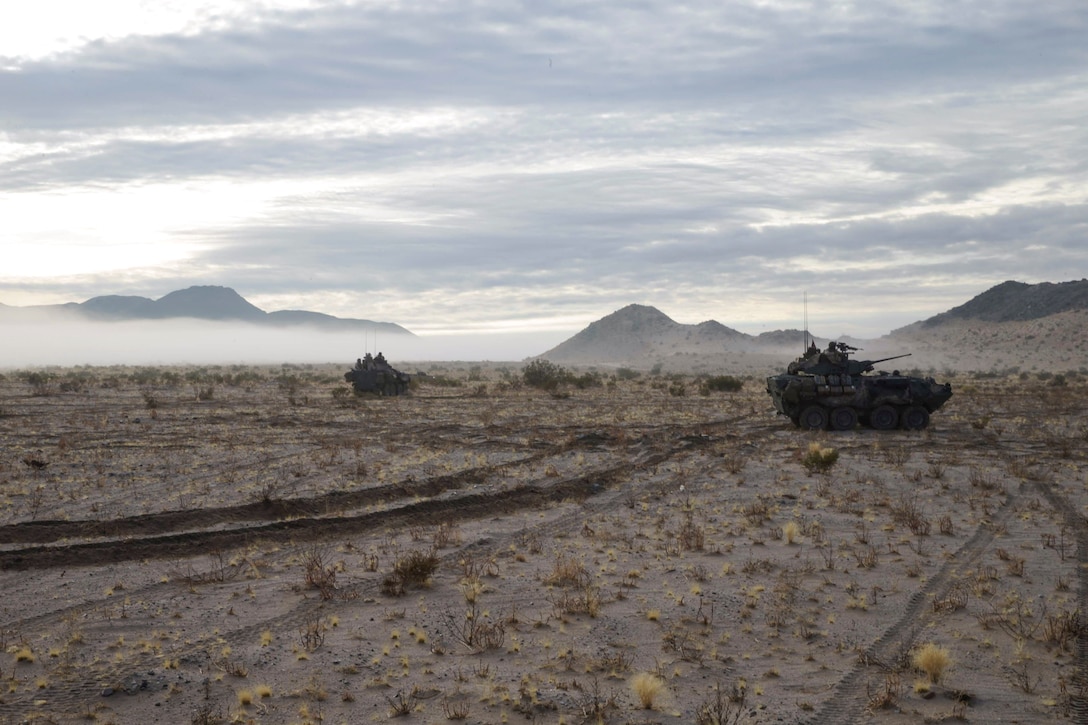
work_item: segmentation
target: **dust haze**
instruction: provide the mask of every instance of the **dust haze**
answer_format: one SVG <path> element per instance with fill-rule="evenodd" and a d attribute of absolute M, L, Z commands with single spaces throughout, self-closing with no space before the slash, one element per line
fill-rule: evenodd
<path fill-rule="evenodd" d="M 351 362 L 367 353 L 382 352 L 395 365 L 398 361 L 463 360 L 518 361 L 544 352 L 571 334 L 562 332 L 463 334 L 419 336 L 327 332 L 304 327 L 268 328 L 242 323 L 225 323 L 197 320 L 90 322 L 33 320 L 29 321 L 0 321 L 0 333 L 6 341 L 0 354 L 0 367 L 16 367 L 130 364 L 244 364 Z"/>

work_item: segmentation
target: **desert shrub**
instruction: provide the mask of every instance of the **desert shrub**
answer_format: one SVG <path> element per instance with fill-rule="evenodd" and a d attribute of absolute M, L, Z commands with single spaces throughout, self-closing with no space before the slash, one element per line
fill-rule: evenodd
<path fill-rule="evenodd" d="M 619 380 L 632 380 L 640 376 L 639 372 L 626 367 L 620 367 L 615 372 L 615 377 Z"/>
<path fill-rule="evenodd" d="M 222 710 L 211 703 L 205 703 L 193 712 L 190 722 L 194 725 L 219 725 L 226 722 Z"/>
<path fill-rule="evenodd" d="M 53 375 L 47 372 L 32 371 L 21 374 L 23 381 L 31 386 L 34 396 L 41 397 L 52 394 Z"/>
<path fill-rule="evenodd" d="M 565 614 L 586 614 L 594 618 L 599 616 L 603 602 L 600 589 L 591 582 L 578 589 L 572 589 L 568 588 L 551 590 L 546 597 L 553 608 L 556 616 L 562 621 Z"/>
<path fill-rule="evenodd" d="M 931 683 L 938 683 L 946 669 L 953 663 L 946 647 L 930 642 L 922 645 L 915 650 L 912 656 L 912 663 L 914 667 L 927 674 Z"/>
<path fill-rule="evenodd" d="M 315 652 L 323 646 L 329 626 L 325 620 L 319 617 L 312 617 L 305 622 L 298 630 L 299 643 L 306 652 Z"/>
<path fill-rule="evenodd" d="M 729 392 L 735 392 L 743 389 L 743 381 L 735 377 L 727 375 L 721 375 L 719 376 L 713 376 L 706 379 L 703 384 L 708 391 Z"/>
<path fill-rule="evenodd" d="M 712 696 L 700 704 L 696 712 L 696 725 L 738 725 L 746 711 L 745 704 L 747 688 L 736 682 L 726 691 L 720 682 L 716 685 Z"/>
<path fill-rule="evenodd" d="M 261 382 L 262 377 L 257 371 L 248 369 L 236 369 L 234 374 L 225 376 L 223 382 L 229 386 L 238 387 L 255 384 Z"/>
<path fill-rule="evenodd" d="M 60 380 L 58 389 L 62 392 L 82 392 L 94 381 L 93 377 L 89 372 L 81 371 L 68 371 Z"/>
<path fill-rule="evenodd" d="M 383 580 L 381 586 L 384 593 L 395 596 L 403 595 L 409 586 L 424 586 L 437 569 L 439 562 L 438 556 L 434 550 L 426 552 L 414 550 L 398 558 L 394 563 L 393 570 Z"/>
<path fill-rule="evenodd" d="M 585 587 L 591 579 L 590 575 L 583 562 L 573 557 L 558 553 L 552 570 L 543 580 L 546 585 L 565 587 Z"/>
<path fill-rule="evenodd" d="M 305 572 L 305 581 L 308 588 L 317 589 L 323 600 L 331 599 L 335 594 L 337 586 L 336 582 L 338 566 L 328 561 L 328 553 L 317 545 L 307 549 L 303 554 L 302 561 Z"/>
<path fill-rule="evenodd" d="M 394 566 L 394 570 L 401 575 L 407 585 L 422 585 L 431 577 L 438 566 L 439 561 L 437 555 L 433 550 L 426 552 L 414 550 L 409 552 L 403 557 L 397 560 Z"/>
<path fill-rule="evenodd" d="M 462 386 L 462 381 L 456 378 L 443 375 L 427 375 L 424 377 L 418 376 L 412 376 L 411 381 L 418 381 L 419 384 L 425 384 L 429 386 L 439 387 L 454 388 Z"/>
<path fill-rule="evenodd" d="M 128 380 L 140 386 L 152 386 L 159 383 L 161 376 L 161 372 L 158 368 L 148 367 L 135 368 L 128 376 Z"/>
<path fill-rule="evenodd" d="M 823 447 L 817 441 L 809 444 L 807 451 L 802 457 L 801 461 L 803 465 L 809 473 L 824 473 L 830 470 L 838 460 L 839 454 L 837 450 Z"/>
<path fill-rule="evenodd" d="M 302 380 L 298 375 L 286 373 L 281 373 L 280 375 L 276 376 L 274 380 L 279 388 L 285 390 L 292 389 L 296 389 L 302 384 Z M 224 382 L 229 382 L 229 378 L 228 380 L 224 380 Z"/>
<path fill-rule="evenodd" d="M 474 652 L 480 652 L 501 648 L 505 640 L 505 625 L 499 621 L 492 620 L 488 614 L 480 609 L 477 602 L 472 602 L 467 610 L 459 615 L 452 611 L 447 611 L 444 616 L 446 625 L 452 637 Z"/>
<path fill-rule="evenodd" d="M 584 389 L 604 386 L 601 375 L 595 371 L 591 371 L 579 376 L 568 375 L 567 381 L 575 387 L 579 389 Z"/>
<path fill-rule="evenodd" d="M 572 376 L 565 368 L 545 359 L 538 359 L 530 362 L 522 370 L 522 379 L 526 385 L 544 390 L 554 390 L 562 383 L 568 381 Z"/>
<path fill-rule="evenodd" d="M 678 533 L 678 538 L 682 549 L 693 551 L 700 551 L 704 549 L 705 543 L 705 532 L 702 526 L 694 521 L 694 517 L 690 511 L 685 516 Z"/>

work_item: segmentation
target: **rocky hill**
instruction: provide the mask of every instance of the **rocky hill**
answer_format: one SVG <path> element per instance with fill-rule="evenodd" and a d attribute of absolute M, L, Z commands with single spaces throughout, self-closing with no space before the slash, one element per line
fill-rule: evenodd
<path fill-rule="evenodd" d="M 1001 323 L 1006 322 L 1034 320 L 1074 310 L 1088 310 L 1088 279 L 1070 282 L 1029 284 L 1013 281 L 1006 281 L 984 292 L 962 305 L 915 324 L 925 327 L 931 327 L 959 320 L 976 320 Z"/>
<path fill-rule="evenodd" d="M 712 320 L 694 324 L 678 323 L 653 306 L 631 304 L 595 322 L 564 342 L 539 356 L 557 363 L 580 365 L 628 366 L 638 368 L 649 368 L 660 365 L 664 369 L 684 370 L 715 367 L 725 358 L 745 367 L 753 365 L 761 369 L 782 359 L 797 355 L 803 348 L 804 333 L 799 330 L 775 331 L 755 336 L 746 334 Z M 817 340 L 817 344 L 825 344 L 827 340 Z"/>
<path fill-rule="evenodd" d="M 541 356 L 554 362 L 578 363 L 615 361 L 626 362 L 651 359 L 668 352 L 702 347 L 705 343 L 708 349 L 722 350 L 729 346 L 744 348 L 751 347 L 751 337 L 713 321 L 693 325 L 679 324 L 653 306 L 631 304 L 591 324 L 583 330 Z"/>
<path fill-rule="evenodd" d="M 936 373 L 955 371 L 1080 371 L 1088 362 L 1088 279 L 1074 282 L 1029 284 L 1011 281 L 999 284 L 956 308 L 899 329 L 875 340 L 842 340 L 865 350 L 857 356 L 874 359 L 910 353 L 910 357 L 895 363 L 903 368 Z M 659 365 L 664 370 L 770 373 L 780 370 L 801 351 L 804 333 L 799 330 L 777 330 L 752 337 L 712 320 L 694 325 L 678 323 L 654 307 L 631 304 L 595 322 L 540 357 L 562 364 L 620 366 L 648 369 Z M 815 338 L 822 348 L 827 339 Z"/>
<path fill-rule="evenodd" d="M 279 327 L 302 326 L 331 331 L 379 331 L 386 334 L 412 335 L 409 331 L 397 324 L 350 318 L 340 318 L 320 313 L 296 310 L 266 312 L 251 304 L 231 288 L 219 286 L 195 286 L 172 292 L 156 300 L 138 296 L 107 295 L 92 298 L 82 303 L 20 307 L 0 305 L 0 318 L 32 317 L 45 320 L 58 315 L 69 320 L 112 321 L 187 319 L 218 321 L 235 321 Z"/>
<path fill-rule="evenodd" d="M 1066 282 L 1029 284 L 1012 281 L 1001 283 L 953 309 L 893 331 L 875 343 L 880 346 L 905 347 L 915 350 L 935 368 L 986 370 L 1057 371 L 1084 370 L 1088 360 L 1088 280 Z"/>

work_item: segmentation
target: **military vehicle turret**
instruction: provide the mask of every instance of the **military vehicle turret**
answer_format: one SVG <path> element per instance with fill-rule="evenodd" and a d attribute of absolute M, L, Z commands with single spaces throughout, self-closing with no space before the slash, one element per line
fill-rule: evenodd
<path fill-rule="evenodd" d="M 876 364 L 909 356 L 908 354 L 873 360 L 852 360 L 849 355 L 858 348 L 832 341 L 826 350 L 821 350 L 812 343 L 803 356 L 788 365 L 786 373 L 767 377 L 767 390 L 778 414 L 787 416 L 796 426 L 807 429 L 851 430 L 859 424 L 879 430 L 900 428 L 912 430 L 928 427 L 931 415 L 952 396 L 951 384 L 939 384 L 934 379 L 902 375 L 897 371 L 868 375 Z"/>
<path fill-rule="evenodd" d="M 346 382 L 351 382 L 356 393 L 375 393 L 381 395 L 399 395 L 408 392 L 410 381 L 410 376 L 395 369 L 388 363 L 380 351 L 375 357 L 368 353 L 362 358 L 358 359 L 353 369 L 349 370 L 344 376 Z"/>

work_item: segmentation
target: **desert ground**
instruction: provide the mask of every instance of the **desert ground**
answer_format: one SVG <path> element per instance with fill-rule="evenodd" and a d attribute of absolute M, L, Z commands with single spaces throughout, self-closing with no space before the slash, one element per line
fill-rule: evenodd
<path fill-rule="evenodd" d="M 696 375 L 612 370 L 546 391 L 524 384 L 517 364 L 425 363 L 409 396 L 353 396 L 338 366 L 87 367 L 0 371 L 0 718 L 3 722 L 204 723 L 862 723 L 1088 721 L 1088 526 L 1088 378 L 1077 373 L 953 374 L 954 396 L 924 431 L 801 431 L 773 412 L 759 371 L 738 373 L 739 391 L 715 391 Z"/>

